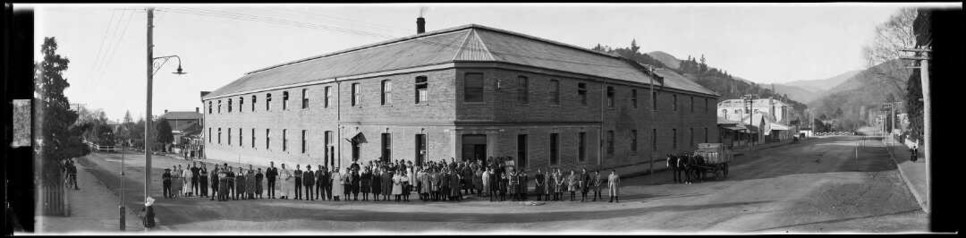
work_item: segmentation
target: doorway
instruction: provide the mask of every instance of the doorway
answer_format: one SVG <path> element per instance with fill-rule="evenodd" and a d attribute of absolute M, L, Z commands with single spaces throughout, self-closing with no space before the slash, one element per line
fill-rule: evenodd
<path fill-rule="evenodd" d="M 485 163 L 487 158 L 486 149 L 486 134 L 469 134 L 465 135 L 462 135 L 462 152 L 461 161 L 472 161 L 481 160 Z"/>

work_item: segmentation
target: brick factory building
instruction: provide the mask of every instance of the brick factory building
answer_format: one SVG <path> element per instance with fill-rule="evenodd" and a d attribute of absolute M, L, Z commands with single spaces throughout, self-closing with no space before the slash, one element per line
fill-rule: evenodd
<path fill-rule="evenodd" d="M 401 38 L 281 64 L 253 71 L 211 93 L 202 93 L 204 108 L 206 155 L 209 159 L 246 162 L 255 164 L 286 163 L 288 168 L 307 164 L 346 167 L 354 161 L 364 162 L 378 159 L 423 161 L 483 159 L 500 156 L 513 156 L 517 165 L 531 169 L 553 167 L 617 168 L 636 171 L 646 170 L 647 163 L 654 157 L 663 168 L 664 154 L 696 149 L 697 143 L 717 141 L 716 116 L 717 94 L 669 70 L 652 71 L 646 66 L 612 55 L 536 37 L 478 25 L 468 25 Z M 656 93 L 651 97 L 651 82 Z"/>

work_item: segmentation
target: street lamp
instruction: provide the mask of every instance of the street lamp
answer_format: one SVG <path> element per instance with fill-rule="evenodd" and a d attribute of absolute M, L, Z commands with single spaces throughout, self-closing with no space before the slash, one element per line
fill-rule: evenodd
<path fill-rule="evenodd" d="M 181 60 L 179 56 L 173 55 L 157 57 L 153 57 L 153 27 L 154 8 L 148 7 L 147 12 L 147 76 L 146 109 L 145 132 L 145 178 L 144 185 L 145 217 L 145 229 L 154 224 L 152 210 L 147 206 L 149 196 L 151 180 L 151 168 L 152 138 L 151 134 L 152 104 L 152 91 L 153 77 L 155 73 L 162 68 L 167 61 L 173 58 L 178 59 L 178 67 L 174 74 L 182 75 L 186 74 L 181 67 Z"/>

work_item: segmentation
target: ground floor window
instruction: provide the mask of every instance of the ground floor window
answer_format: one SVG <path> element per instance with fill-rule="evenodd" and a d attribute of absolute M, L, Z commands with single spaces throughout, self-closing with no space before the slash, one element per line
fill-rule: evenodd
<path fill-rule="evenodd" d="M 426 146 L 426 135 L 424 134 L 416 134 L 415 137 L 415 156 L 416 164 L 419 165 L 423 165 L 424 162 L 427 155 Z"/>
<path fill-rule="evenodd" d="M 559 147 L 559 138 L 558 133 L 551 133 L 550 136 L 550 165 L 554 165 L 558 164 L 559 154 L 558 155 Z"/>

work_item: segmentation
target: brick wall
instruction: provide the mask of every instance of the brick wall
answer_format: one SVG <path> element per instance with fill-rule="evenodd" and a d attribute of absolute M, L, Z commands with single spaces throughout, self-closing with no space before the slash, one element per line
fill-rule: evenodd
<path fill-rule="evenodd" d="M 718 131 L 716 125 L 716 98 L 709 98 L 709 110 L 705 110 L 704 96 L 686 94 L 666 89 L 659 91 L 658 110 L 652 113 L 650 91 L 646 86 L 608 83 L 583 76 L 549 72 L 545 70 L 518 70 L 499 67 L 458 67 L 453 69 L 383 76 L 280 90 L 257 93 L 256 111 L 251 111 L 251 95 L 243 95 L 245 104 L 242 112 L 238 112 L 238 96 L 233 96 L 233 111 L 228 114 L 226 105 L 218 115 L 216 101 L 213 115 L 205 112 L 205 134 L 210 127 L 217 137 L 217 128 L 223 128 L 222 143 L 218 145 L 216 137 L 205 147 L 208 159 L 237 160 L 257 164 L 267 164 L 270 160 L 301 164 L 318 164 L 324 162 L 323 131 L 333 131 L 337 151 L 335 165 L 347 166 L 351 162 L 352 148 L 347 139 L 361 132 L 369 142 L 360 145 L 360 161 L 364 163 L 381 157 L 381 133 L 392 134 L 392 159 L 414 160 L 415 154 L 415 134 L 427 134 L 428 160 L 462 159 L 462 134 L 487 134 L 487 156 L 517 156 L 517 134 L 528 134 L 528 168 L 553 166 L 564 168 L 621 168 L 622 173 L 646 170 L 650 159 L 655 159 L 655 169 L 664 167 L 664 154 L 696 149 L 696 143 L 704 142 L 704 128 L 708 128 L 708 142 L 718 142 Z M 471 72 L 484 74 L 484 103 L 465 103 L 463 96 L 464 75 Z M 429 79 L 429 101 L 415 105 L 415 79 L 419 75 Z M 559 133 L 559 162 L 552 166 L 549 161 L 551 132 Z M 527 104 L 519 103 L 517 77 L 522 75 L 529 79 Z M 381 105 L 381 82 L 389 78 L 393 84 L 390 105 Z M 586 132 L 586 161 L 577 161 L 578 132 Z M 560 105 L 552 105 L 549 86 L 552 79 L 560 81 Z M 601 109 L 607 85 L 615 88 L 615 107 Z M 350 106 L 352 83 L 359 83 L 363 97 L 357 106 Z M 587 106 L 581 104 L 577 92 L 578 82 L 587 84 Z M 325 86 L 331 86 L 333 98 L 329 108 L 322 108 Z M 614 130 L 614 153 L 607 153 L 606 131 Z M 302 88 L 308 88 L 309 109 L 301 109 Z M 281 111 L 282 91 L 289 91 L 289 104 L 287 110 Z M 307 152 L 301 153 L 301 130 L 307 130 Z M 282 129 L 287 129 L 288 151 L 281 151 Z M 631 130 L 637 130 L 637 152 L 631 152 Z M 266 113 L 264 104 L 266 93 L 272 93 L 272 110 Z M 265 129 L 271 129 L 271 149 L 265 149 Z M 672 148 L 672 127 L 678 130 L 678 148 Z M 637 109 L 631 105 L 631 89 L 637 89 Z M 231 147 L 225 140 L 227 126 L 233 128 Z M 652 149 L 652 131 L 658 129 L 657 150 Z M 256 128 L 256 147 L 251 149 L 251 128 Z M 243 146 L 237 144 L 238 127 L 244 131 Z M 677 95 L 677 111 L 672 110 L 672 95 Z M 339 118 L 336 102 L 341 103 L 341 128 L 338 122 Z M 694 128 L 694 144 L 690 143 L 689 128 Z M 690 108 L 691 96 L 695 96 L 694 111 Z"/>

